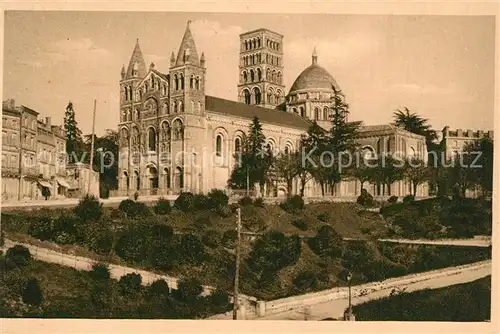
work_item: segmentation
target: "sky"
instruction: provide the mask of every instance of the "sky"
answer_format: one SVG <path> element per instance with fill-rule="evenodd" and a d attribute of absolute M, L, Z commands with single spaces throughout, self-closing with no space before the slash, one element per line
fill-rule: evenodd
<path fill-rule="evenodd" d="M 137 37 L 147 65 L 154 61 L 157 70 L 168 74 L 170 54 L 178 49 L 189 19 L 198 54 L 206 53 L 206 94 L 237 101 L 239 34 L 259 28 L 267 28 L 284 35 L 284 82 L 288 90 L 298 75 L 310 64 L 313 47 L 317 49 L 318 63 L 332 75 L 340 86 L 350 106 L 350 120 L 360 120 L 367 125 L 390 123 L 395 109 L 406 107 L 426 118 L 437 132 L 447 125 L 453 128 L 489 130 L 493 128 L 494 92 L 495 20 L 494 16 L 427 16 L 308 14 L 270 14 L 143 12 L 87 12 L 5 11 L 3 99 L 14 98 L 16 102 L 38 111 L 41 117 L 52 117 L 52 124 L 62 124 L 65 110 L 69 101 L 73 102 L 79 127 L 85 133 L 91 133 L 93 102 L 97 100 L 96 133 L 101 136 L 106 129 L 117 129 L 119 118 L 119 85 L 121 66 L 128 65 Z"/>

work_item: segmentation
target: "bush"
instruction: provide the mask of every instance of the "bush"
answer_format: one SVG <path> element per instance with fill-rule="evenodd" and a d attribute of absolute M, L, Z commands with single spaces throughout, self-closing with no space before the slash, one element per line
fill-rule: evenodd
<path fill-rule="evenodd" d="M 43 241 L 46 240 L 51 240 L 53 236 L 54 230 L 54 218 L 49 215 L 43 214 L 36 218 L 31 219 L 31 223 L 28 230 L 28 234 Z"/>
<path fill-rule="evenodd" d="M 197 210 L 204 210 L 209 209 L 209 201 L 208 197 L 202 194 L 195 194 L 197 195 L 193 195 L 194 208 Z"/>
<path fill-rule="evenodd" d="M 106 280 L 110 278 L 110 271 L 107 265 L 101 263 L 97 263 L 92 266 L 92 270 L 89 273 L 90 277 L 97 280 Z"/>
<path fill-rule="evenodd" d="M 162 197 L 161 196 L 155 204 L 154 208 L 154 212 L 159 215 L 165 215 L 169 213 L 170 213 L 171 209 L 170 201 Z"/>
<path fill-rule="evenodd" d="M 246 206 L 254 204 L 252 198 L 248 196 L 243 196 L 245 197 L 241 197 L 238 201 L 238 205 L 239 204 L 242 206 Z"/>
<path fill-rule="evenodd" d="M 32 257 L 28 248 L 25 247 L 20 245 L 15 245 L 15 246 L 8 249 L 5 256 L 6 261 L 10 262 L 16 266 L 14 267 L 21 267 L 25 266 L 31 261 Z"/>
<path fill-rule="evenodd" d="M 303 209 L 304 207 L 304 202 L 303 198 L 299 195 L 293 195 L 295 196 L 286 197 L 288 198 L 284 202 L 280 204 L 280 207 L 284 210 L 291 213 L 299 211 Z"/>
<path fill-rule="evenodd" d="M 253 203 L 256 207 L 264 207 L 264 201 L 262 197 L 259 197 L 255 199 Z"/>
<path fill-rule="evenodd" d="M 294 220 L 292 223 L 292 225 L 301 230 L 304 231 L 308 230 L 308 224 L 305 220 L 299 219 L 298 220 Z"/>
<path fill-rule="evenodd" d="M 403 203 L 410 203 L 415 201 L 415 197 L 412 195 L 406 195 L 403 199 Z"/>
<path fill-rule="evenodd" d="M 310 271 L 303 271 L 298 274 L 293 280 L 293 285 L 297 288 L 302 292 L 307 292 L 313 290 L 317 287 L 318 283 L 317 275 L 314 272 Z"/>
<path fill-rule="evenodd" d="M 212 189 L 207 195 L 209 203 L 209 208 L 218 212 L 219 211 L 223 208 L 228 206 L 229 198 L 226 193 L 222 190 L 218 189 Z"/>
<path fill-rule="evenodd" d="M 320 213 L 317 217 L 317 219 L 323 222 L 327 222 L 329 218 L 329 217 L 328 213 L 324 212 L 322 213 Z"/>
<path fill-rule="evenodd" d="M 178 282 L 178 296 L 181 300 L 190 302 L 191 301 L 196 300 L 199 295 L 203 292 L 203 288 L 200 281 L 194 278 L 190 278 L 188 279 L 183 279 Z"/>
<path fill-rule="evenodd" d="M 188 263 L 192 263 L 196 264 L 200 263 L 204 260 L 205 254 L 204 245 L 196 235 L 187 234 L 182 236 L 181 242 L 182 256 Z"/>
<path fill-rule="evenodd" d="M 3 247 L 5 243 L 5 236 L 3 230 L 0 230 L 0 247 Z"/>
<path fill-rule="evenodd" d="M 191 212 L 195 211 L 196 207 L 195 206 L 195 196 L 190 192 L 182 192 L 177 198 L 174 203 L 174 207 L 184 212 Z"/>
<path fill-rule="evenodd" d="M 121 201 L 118 209 L 129 217 L 133 218 L 138 217 L 144 217 L 148 215 L 149 214 L 149 210 L 147 206 L 143 203 L 134 201 L 129 199 L 128 199 Z"/>
<path fill-rule="evenodd" d="M 134 273 L 130 273 L 121 277 L 118 283 L 120 290 L 123 295 L 127 294 L 131 294 L 139 292 L 141 290 L 142 278 L 140 274 Z"/>
<path fill-rule="evenodd" d="M 218 232 L 214 230 L 209 230 L 204 234 L 202 238 L 202 242 L 208 247 L 212 248 L 216 248 L 219 246 L 221 239 L 220 241 L 220 236 Z"/>
<path fill-rule="evenodd" d="M 33 278 L 34 279 L 29 279 L 26 283 L 22 293 L 22 299 L 24 303 L 34 306 L 38 306 L 42 303 L 43 299 L 43 293 L 39 283 L 37 279 Z"/>
<path fill-rule="evenodd" d="M 390 196 L 388 200 L 386 201 L 389 203 L 394 204 L 392 203 L 397 203 L 398 199 L 398 197 L 396 196 Z"/>
<path fill-rule="evenodd" d="M 357 197 L 357 203 L 365 207 L 373 207 L 375 203 L 374 202 L 373 197 L 367 190 L 363 188 L 361 191 L 361 195 Z"/>
<path fill-rule="evenodd" d="M 222 245 L 227 248 L 233 248 L 235 245 L 237 238 L 237 231 L 232 229 L 224 232 L 222 240 Z"/>
<path fill-rule="evenodd" d="M 337 233 L 334 228 L 328 225 L 323 225 L 318 231 L 317 235 L 313 238 L 309 239 L 308 243 L 310 247 L 317 255 L 330 257 L 334 258 L 342 255 L 343 247 L 343 240 L 342 236 Z"/>
<path fill-rule="evenodd" d="M 92 221 L 98 221 L 102 214 L 102 203 L 100 203 L 99 199 L 93 195 L 85 195 L 79 202 L 77 206 L 74 209 L 75 214 L 81 219 L 85 222 Z"/>
<path fill-rule="evenodd" d="M 170 293 L 168 283 L 163 279 L 158 279 L 160 280 L 156 280 L 149 285 L 146 290 L 146 294 L 145 295 L 146 299 L 150 299 L 154 297 L 168 297 Z"/>

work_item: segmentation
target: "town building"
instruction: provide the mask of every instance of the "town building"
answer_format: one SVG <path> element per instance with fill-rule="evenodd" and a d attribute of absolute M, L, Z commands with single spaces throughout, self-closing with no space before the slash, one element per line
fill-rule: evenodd
<path fill-rule="evenodd" d="M 454 131 L 447 126 L 442 129 L 442 135 L 441 146 L 443 149 L 446 159 L 449 159 L 463 151 L 466 146 L 473 143 L 485 138 L 493 139 L 493 131 L 475 130 L 477 131 L 470 130 L 466 130 L 458 129 Z"/>
<path fill-rule="evenodd" d="M 25 106 L 16 106 L 15 101 L 11 99 L 3 101 L 2 108 L 2 202 L 32 200 L 66 198 L 69 186 L 66 180 L 66 133 L 62 127 L 51 124 L 51 120 L 48 116 L 44 121 L 38 119 L 39 113 Z"/>
<path fill-rule="evenodd" d="M 239 82 L 235 83 L 238 88 L 238 102 L 205 95 L 205 53 L 199 54 L 188 23 L 177 54 L 172 53 L 168 73 L 159 72 L 152 63 L 147 68 L 138 39 L 127 67 L 122 66 L 120 85 L 119 158 L 119 190 L 113 192 L 112 196 L 161 194 L 177 194 L 182 191 L 205 193 L 214 188 L 225 189 L 235 163 L 234 155 L 241 150 L 243 139 L 253 118 L 258 116 L 269 148 L 276 151 L 297 150 L 302 136 L 315 119 L 326 131 L 330 128 L 329 107 L 340 88 L 331 74 L 321 66 L 316 51 L 312 53 L 311 65 L 298 76 L 287 95 L 283 80 L 284 67 L 283 52 L 283 36 L 267 29 L 259 29 L 240 35 Z M 397 150 L 426 157 L 425 137 L 387 125 L 362 127 L 359 141 L 364 149 L 378 153 L 393 153 Z M 342 181 L 326 193 L 341 197 L 353 197 L 360 195 L 361 187 L 356 179 Z M 378 196 L 396 195 L 403 196 L 410 193 L 407 181 L 397 181 L 391 187 L 390 192 L 380 187 L 369 185 L 369 191 Z M 266 185 L 265 194 L 269 196 L 286 196 L 286 186 L 278 182 Z M 310 197 L 321 196 L 320 186 L 313 182 L 307 182 L 304 195 Z M 426 184 L 418 187 L 417 196 L 427 196 L 428 190 Z M 293 193 L 299 193 L 299 179 L 293 185 Z"/>

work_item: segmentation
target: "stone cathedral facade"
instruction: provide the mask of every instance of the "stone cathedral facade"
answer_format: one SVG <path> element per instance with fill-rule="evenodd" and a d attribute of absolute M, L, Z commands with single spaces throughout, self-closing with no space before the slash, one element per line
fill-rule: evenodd
<path fill-rule="evenodd" d="M 119 162 L 119 188 L 115 195 L 120 196 L 130 195 L 137 192 L 142 195 L 158 195 L 177 194 L 182 191 L 205 193 L 214 188 L 225 189 L 235 163 L 234 154 L 241 149 L 243 139 L 253 118 L 257 116 L 261 122 L 268 146 L 275 150 L 294 150 L 299 146 L 300 137 L 315 119 L 326 130 L 329 126 L 328 107 L 334 99 L 334 88 L 340 88 L 334 78 L 319 64 L 317 53 L 313 51 L 311 63 L 297 78 L 287 94 L 283 81 L 284 66 L 283 57 L 283 36 L 267 29 L 258 29 L 240 35 L 240 52 L 238 94 L 238 102 L 205 95 L 205 75 L 207 70 L 204 53 L 199 54 L 188 23 L 177 54 L 172 53 L 168 73 L 159 72 L 152 63 L 147 67 L 140 47 L 137 41 L 128 65 L 122 67 L 120 85 Z M 365 150 L 375 153 L 399 151 L 426 157 L 425 138 L 388 125 L 362 127 L 359 140 Z M 327 192 L 340 197 L 352 197 L 360 194 L 360 186 L 358 180 L 345 180 Z M 403 196 L 410 193 L 410 184 L 405 180 L 392 185 L 390 195 Z M 267 196 L 286 196 L 286 187 L 278 182 L 266 186 L 265 192 Z M 321 196 L 321 189 L 312 181 L 306 185 L 305 196 Z M 388 194 L 379 185 L 364 185 L 375 196 Z M 417 196 L 427 196 L 427 185 L 421 185 L 417 192 Z M 299 193 L 299 181 L 293 185 L 293 193 Z"/>

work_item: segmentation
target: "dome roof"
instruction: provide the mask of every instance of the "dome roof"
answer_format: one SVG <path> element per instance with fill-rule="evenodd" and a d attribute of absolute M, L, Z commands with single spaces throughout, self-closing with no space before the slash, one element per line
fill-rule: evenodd
<path fill-rule="evenodd" d="M 338 84 L 330 73 L 322 67 L 317 64 L 317 59 L 316 50 L 314 50 L 312 58 L 312 64 L 304 70 L 302 72 L 297 78 L 291 87 L 290 92 L 301 90 L 305 90 L 324 89 L 333 90 L 332 86 L 339 90 Z"/>

